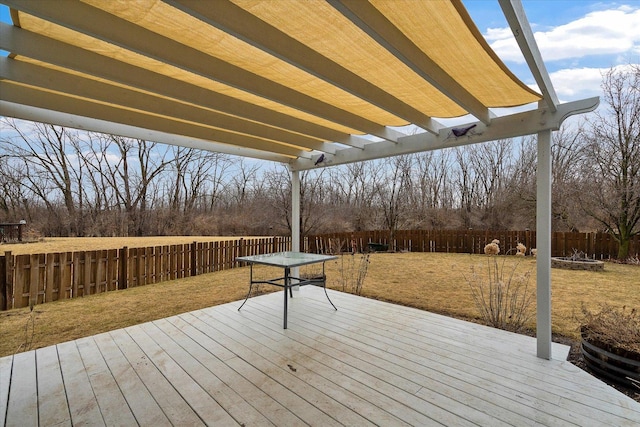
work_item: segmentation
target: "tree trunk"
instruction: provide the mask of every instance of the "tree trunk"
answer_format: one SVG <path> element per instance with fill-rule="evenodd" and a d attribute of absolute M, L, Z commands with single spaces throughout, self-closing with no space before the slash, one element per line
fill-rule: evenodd
<path fill-rule="evenodd" d="M 617 258 L 620 260 L 626 260 L 629 256 L 630 241 L 630 237 L 624 236 L 619 236 L 619 243 L 618 254 Z"/>

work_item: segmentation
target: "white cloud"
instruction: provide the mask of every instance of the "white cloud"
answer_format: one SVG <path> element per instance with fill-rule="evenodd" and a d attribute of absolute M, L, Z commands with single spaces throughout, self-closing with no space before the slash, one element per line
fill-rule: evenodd
<path fill-rule="evenodd" d="M 622 6 L 618 8 L 592 12 L 577 20 L 558 26 L 547 31 L 539 31 L 534 33 L 539 48 L 545 61 L 550 61 L 584 57 L 594 55 L 636 53 L 640 52 L 640 7 Z M 485 36 L 495 51 L 503 60 L 523 63 L 524 59 L 511 32 L 508 28 L 493 28 L 487 30 Z"/>
<path fill-rule="evenodd" d="M 596 96 L 602 96 L 602 89 L 601 87 L 603 76 L 611 68 L 585 68 L 563 69 L 550 73 L 550 77 L 557 94 L 561 102 L 568 101 Z M 620 70 L 629 69 L 628 64 L 616 66 L 615 68 Z"/>
<path fill-rule="evenodd" d="M 577 68 L 573 69 L 563 69 L 550 73 L 550 77 L 557 94 L 560 99 L 567 100 L 572 100 L 574 99 L 600 95 L 601 89 L 602 76 L 606 69 L 596 68 Z"/>

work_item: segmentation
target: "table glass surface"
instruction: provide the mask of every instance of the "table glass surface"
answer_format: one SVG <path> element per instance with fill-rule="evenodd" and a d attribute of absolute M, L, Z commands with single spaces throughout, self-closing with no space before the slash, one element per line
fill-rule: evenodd
<path fill-rule="evenodd" d="M 236 260 L 251 263 L 262 264 L 286 268 L 287 267 L 294 267 L 337 259 L 337 256 L 296 252 L 282 252 L 249 256 L 237 257 Z"/>

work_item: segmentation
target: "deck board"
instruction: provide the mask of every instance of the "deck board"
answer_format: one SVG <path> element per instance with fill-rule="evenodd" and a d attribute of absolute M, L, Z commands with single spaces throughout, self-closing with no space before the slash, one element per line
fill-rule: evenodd
<path fill-rule="evenodd" d="M 39 375 L 37 379 L 39 418 L 39 423 L 43 425 L 58 426 L 71 426 L 71 417 L 66 398 L 66 394 L 56 346 L 51 346 L 36 350 L 36 372 L 47 372 L 47 375 Z"/>
<path fill-rule="evenodd" d="M 467 389 L 475 385 L 459 381 L 454 378 L 437 372 L 425 372 L 422 366 L 405 367 L 400 359 L 396 356 L 392 356 L 388 362 L 393 366 L 393 372 L 386 371 L 375 364 L 379 358 L 380 354 L 367 354 L 354 348 L 349 349 L 344 347 L 341 359 L 348 359 L 352 366 L 360 366 L 367 372 L 375 374 L 377 378 L 381 379 L 412 394 L 416 394 L 425 400 L 436 403 L 440 406 L 454 411 L 461 398 L 470 403 L 477 403 L 481 401 Z M 492 415 L 489 417 L 485 414 L 480 412 L 468 411 L 467 416 L 472 418 L 473 423 L 487 423 L 491 420 L 492 425 L 500 425 L 499 421 L 501 408 L 488 401 L 482 401 Z M 505 414 L 505 422 L 512 424 L 522 424 L 525 419 L 514 414 Z M 318 335 L 307 334 L 299 339 L 313 341 Z M 476 393 L 480 395 L 490 395 L 488 391 L 477 388 Z M 326 345 L 336 348 L 336 339 Z M 362 366 L 364 362 L 367 366 Z"/>
<path fill-rule="evenodd" d="M 10 382 L 13 359 L 12 357 L 5 357 L 0 359 L 0 426 L 5 426 L 5 416 L 7 413 L 8 400 L 9 394 Z"/>
<path fill-rule="evenodd" d="M 181 396 L 201 419 L 207 424 L 216 423 L 232 425 L 234 422 L 231 417 L 206 390 L 201 387 L 194 378 L 189 375 L 188 371 L 169 355 L 171 349 L 163 347 L 155 341 L 153 337 L 147 334 L 144 327 L 149 325 L 144 324 L 136 327 L 127 328 L 127 331 L 134 340 L 139 344 L 141 348 L 147 355 L 152 363 L 154 363 Z"/>
<path fill-rule="evenodd" d="M 171 424 L 161 408 L 153 398 L 149 390 L 109 334 L 101 334 L 94 337 L 94 341 L 104 358 L 110 372 L 118 386 L 132 413 L 138 423 L 142 425 L 165 426 L 170 426 Z"/>
<path fill-rule="evenodd" d="M 38 425 L 38 405 L 36 389 L 36 374 L 35 351 L 31 351 L 16 354 L 13 359 L 11 374 L 10 392 L 8 400 L 6 427 L 16 426 L 33 425 Z"/>
<path fill-rule="evenodd" d="M 455 381 L 446 369 L 441 372 L 424 373 L 426 367 L 407 361 L 405 352 L 410 352 L 412 348 L 396 348 L 390 353 L 383 351 L 377 351 L 370 346 L 365 348 L 357 341 L 347 335 L 329 335 L 328 340 L 325 335 L 329 326 L 325 323 L 323 332 L 319 333 L 320 328 L 297 338 L 311 342 L 326 341 L 327 348 L 339 349 L 343 353 L 333 355 L 350 364 L 346 369 L 360 365 L 364 371 L 377 377 L 376 385 L 384 390 L 389 390 L 388 384 L 411 394 L 420 394 L 426 402 L 431 402 L 438 406 L 437 412 L 440 408 L 453 413 L 459 413 L 461 399 L 467 404 L 482 401 L 483 405 L 479 405 L 485 412 L 465 407 L 465 420 L 447 417 L 437 420 L 449 425 L 454 424 L 459 425 L 468 422 L 478 423 L 483 426 L 491 420 L 491 425 L 499 425 L 503 416 L 505 424 L 520 424 L 524 419 L 501 409 L 498 405 L 492 403 L 494 391 L 490 384 L 487 390 L 476 388 L 475 393 L 479 396 L 485 396 L 484 400 L 477 398 L 468 389 L 475 386 L 476 379 L 470 382 Z M 424 407 L 424 414 L 435 417 L 434 408 L 416 400 L 415 397 L 404 395 L 403 402 L 413 402 L 413 407 Z M 352 347 L 339 344 L 351 340 Z M 438 364 L 437 359 L 431 363 Z M 433 371 L 429 366 L 426 370 Z M 363 334 L 361 329 L 357 334 Z M 489 419 L 486 412 L 491 414 Z M 391 365 L 392 371 L 388 370 Z"/>
<path fill-rule="evenodd" d="M 137 424 L 135 417 L 112 373 L 109 369 L 93 337 L 89 337 L 77 340 L 77 347 L 87 374 L 105 424 L 109 426 L 114 425 L 133 425 Z"/>
<path fill-rule="evenodd" d="M 57 345 L 58 354 L 60 366 L 65 386 L 65 391 L 73 425 L 105 425 L 103 418 L 92 388 L 87 371 L 84 366 L 75 340 Z M 40 375 L 49 374 L 43 371 Z"/>
<path fill-rule="evenodd" d="M 289 308 L 289 329 L 282 330 L 282 296 L 280 292 L 251 298 L 239 313 L 237 301 L 0 359 L 0 425 L 237 425 L 254 426 L 341 425 L 430 426 L 571 425 L 634 426 L 640 424 L 640 404 L 564 360 L 569 348 L 553 344 L 554 361 L 535 357 L 535 339 L 415 309 L 330 291 L 338 312 L 332 309 L 321 288 L 307 287 L 295 292 Z"/>
<path fill-rule="evenodd" d="M 173 386 L 157 367 L 150 361 L 148 357 L 131 337 L 124 329 L 120 329 L 109 333 L 109 334 L 143 383 L 144 383 L 154 399 L 162 409 L 164 413 L 173 425 L 187 425 L 196 427 L 205 425 L 203 421 L 197 415 L 180 395 Z"/>

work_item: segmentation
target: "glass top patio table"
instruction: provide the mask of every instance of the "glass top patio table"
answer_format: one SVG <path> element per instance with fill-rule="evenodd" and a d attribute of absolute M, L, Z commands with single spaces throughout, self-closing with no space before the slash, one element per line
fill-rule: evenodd
<path fill-rule="evenodd" d="M 236 260 L 251 263 L 267 265 L 285 268 L 299 267 L 305 265 L 323 262 L 330 260 L 337 259 L 337 256 L 288 251 L 286 252 L 282 252 L 249 256 L 237 257 Z"/>
<path fill-rule="evenodd" d="M 324 270 L 325 262 L 330 260 L 337 259 L 338 256 L 287 251 L 275 253 L 238 257 L 235 260 L 242 262 L 247 262 L 250 266 L 250 285 L 249 290 L 245 299 L 238 309 L 239 312 L 250 297 L 252 290 L 254 284 L 268 284 L 284 288 L 284 301 L 283 328 L 287 330 L 288 297 L 293 297 L 291 290 L 293 286 L 318 285 L 323 287 L 326 297 L 335 310 L 338 310 L 330 299 L 326 289 L 326 278 Z M 254 280 L 253 269 L 253 264 L 259 264 L 282 268 L 284 269 L 284 276 L 265 280 Z M 291 269 L 294 268 L 315 263 L 322 263 L 322 275 L 318 278 L 312 278 L 304 279 L 297 277 L 291 276 Z"/>

